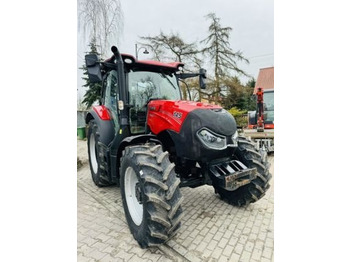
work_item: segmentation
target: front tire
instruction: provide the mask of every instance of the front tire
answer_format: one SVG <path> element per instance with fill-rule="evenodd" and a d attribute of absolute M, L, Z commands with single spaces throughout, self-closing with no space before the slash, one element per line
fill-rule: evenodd
<path fill-rule="evenodd" d="M 157 246 L 162 244 L 172 237 L 181 226 L 182 212 L 181 204 L 183 200 L 179 188 L 180 180 L 176 175 L 174 169 L 175 165 L 169 161 L 168 152 L 163 151 L 161 145 L 147 144 L 126 147 L 121 160 L 121 167 L 120 171 L 121 177 L 120 185 L 122 196 L 124 210 L 129 228 L 135 239 L 143 249 L 152 246 Z"/>
<path fill-rule="evenodd" d="M 88 147 L 89 163 L 93 181 L 98 187 L 101 187 L 110 185 L 106 169 L 107 169 L 107 167 L 105 163 L 101 160 L 101 156 L 103 159 L 103 152 L 101 149 L 101 147 L 98 142 L 99 142 L 99 138 L 100 136 L 99 132 L 98 127 L 94 120 L 89 121 L 88 136 L 88 141 L 87 139 Z"/>
<path fill-rule="evenodd" d="M 215 191 L 219 194 L 221 198 L 225 200 L 229 203 L 235 206 L 245 206 L 249 204 L 257 201 L 263 197 L 270 186 L 268 181 L 271 179 L 271 175 L 269 172 L 269 164 L 263 158 L 259 152 L 257 151 L 252 143 L 244 137 L 238 137 L 238 147 L 235 152 L 236 158 L 249 168 L 257 168 L 257 177 L 248 184 L 239 188 L 234 191 L 228 191 L 220 187 L 215 187 Z"/>

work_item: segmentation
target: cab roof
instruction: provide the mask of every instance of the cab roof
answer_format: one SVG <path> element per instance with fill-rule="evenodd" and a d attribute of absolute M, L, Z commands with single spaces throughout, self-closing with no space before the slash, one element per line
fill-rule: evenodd
<path fill-rule="evenodd" d="M 180 70 L 184 65 L 183 63 L 179 62 L 174 62 L 166 63 L 157 61 L 149 60 L 137 60 L 134 56 L 127 54 L 121 54 L 125 67 L 130 70 L 143 70 L 148 69 L 153 70 L 162 69 L 166 71 L 170 71 L 175 72 Z"/>

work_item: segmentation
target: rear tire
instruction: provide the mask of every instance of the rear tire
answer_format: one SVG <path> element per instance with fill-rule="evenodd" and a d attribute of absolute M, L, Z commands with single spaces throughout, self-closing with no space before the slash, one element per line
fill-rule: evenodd
<path fill-rule="evenodd" d="M 99 187 L 107 186 L 111 184 L 109 181 L 107 173 L 107 167 L 105 163 L 100 159 L 104 157 L 103 152 L 98 144 L 100 135 L 99 132 L 98 127 L 94 120 L 89 121 L 88 136 L 88 141 L 87 139 L 88 147 L 88 151 L 90 168 L 92 176 L 93 182 Z"/>
<path fill-rule="evenodd" d="M 175 165 L 169 161 L 168 152 L 163 152 L 161 145 L 147 144 L 126 147 L 121 158 L 121 165 L 120 172 L 121 176 L 120 185 L 125 213 L 129 228 L 135 239 L 143 249 L 152 246 L 157 246 L 162 244 L 172 237 L 181 226 L 182 212 L 181 204 L 183 200 L 179 188 L 180 180 L 176 175 L 174 169 Z"/>
<path fill-rule="evenodd" d="M 253 180 L 248 184 L 239 188 L 234 191 L 228 191 L 220 187 L 215 187 L 215 191 L 219 194 L 221 198 L 225 200 L 229 203 L 235 206 L 245 206 L 251 203 L 255 202 L 263 197 L 270 186 L 268 182 L 271 178 L 271 174 L 269 172 L 269 163 L 263 160 L 260 153 L 256 150 L 254 144 L 252 143 L 244 137 L 238 137 L 238 147 L 235 152 L 236 158 L 249 168 L 257 168 L 257 178 Z"/>

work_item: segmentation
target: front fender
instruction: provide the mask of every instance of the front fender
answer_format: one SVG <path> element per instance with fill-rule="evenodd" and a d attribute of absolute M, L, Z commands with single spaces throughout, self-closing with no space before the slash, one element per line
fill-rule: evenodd
<path fill-rule="evenodd" d="M 126 147 L 131 145 L 142 144 L 148 142 L 152 142 L 157 144 L 161 144 L 163 146 L 161 142 L 155 135 L 151 134 L 143 134 L 141 135 L 131 136 L 124 138 L 121 142 L 118 147 L 117 160 L 117 165 L 119 168 L 120 164 L 120 159 L 122 155 L 122 153 L 125 148 Z"/>

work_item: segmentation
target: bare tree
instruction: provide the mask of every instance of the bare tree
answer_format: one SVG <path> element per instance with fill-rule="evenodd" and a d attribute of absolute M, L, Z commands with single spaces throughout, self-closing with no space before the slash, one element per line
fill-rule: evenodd
<path fill-rule="evenodd" d="M 90 42 L 94 41 L 94 43 L 100 48 L 99 52 L 102 56 L 106 56 L 109 50 L 112 45 L 116 44 L 118 36 L 122 33 L 123 27 L 123 15 L 121 7 L 120 0 L 80 0 L 78 10 L 79 28 L 82 28 L 84 33 L 84 37 L 88 37 Z"/>
<path fill-rule="evenodd" d="M 198 71 L 200 67 L 201 61 L 198 55 L 200 52 L 197 48 L 196 43 L 187 43 L 177 34 L 172 33 L 167 35 L 162 32 L 161 31 L 159 35 L 155 36 L 139 37 L 144 41 L 142 45 L 150 48 L 153 52 L 155 57 L 158 61 L 168 59 L 172 61 L 184 62 L 186 66 L 185 65 L 185 70 L 191 72 Z M 187 100 L 187 92 L 185 84 L 180 84 L 181 89 L 185 100 Z"/>
<path fill-rule="evenodd" d="M 184 63 L 188 64 L 187 70 L 190 70 L 190 66 L 199 68 L 201 62 L 197 55 L 200 53 L 195 43 L 187 43 L 177 34 L 172 33 L 167 35 L 160 31 L 160 34 L 156 36 L 139 37 L 146 42 L 140 43 L 143 45 L 151 48 L 157 60 L 164 59 L 168 59 L 174 61 L 184 62 Z"/>

